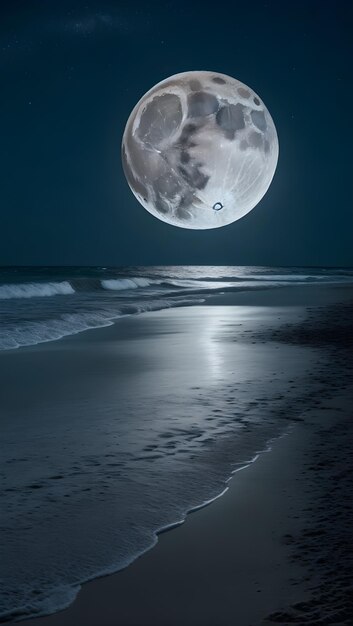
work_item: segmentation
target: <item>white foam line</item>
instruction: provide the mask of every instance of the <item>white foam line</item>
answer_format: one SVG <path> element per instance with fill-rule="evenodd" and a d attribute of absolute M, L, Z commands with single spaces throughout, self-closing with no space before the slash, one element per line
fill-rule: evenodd
<path fill-rule="evenodd" d="M 29 283 L 7 284 L 0 285 L 0 300 L 27 298 L 40 297 L 48 297 L 58 295 L 70 295 L 76 293 L 69 281 L 63 281 L 59 282 L 36 283 L 34 282 Z"/>
<path fill-rule="evenodd" d="M 196 506 L 191 509 L 188 510 L 187 514 L 189 514 L 201 509 L 207 506 L 224 495 L 228 490 L 229 488 L 230 487 L 226 486 L 221 493 L 220 493 L 214 497 L 206 501 L 205 501 L 201 504 Z"/>
<path fill-rule="evenodd" d="M 49 327 L 45 325 L 46 321 L 33 323 L 29 331 L 33 333 L 33 325 L 39 331 L 39 335 L 32 335 L 23 340 L 23 332 L 29 329 L 19 329 L 19 333 L 15 333 L 11 336 L 5 335 L 0 338 L 0 351 L 24 348 L 45 343 L 52 342 L 84 332 L 114 325 L 122 317 L 132 316 L 158 312 L 163 310 L 187 306 L 193 306 L 204 303 L 206 298 L 198 298 L 165 300 L 156 301 L 150 304 L 135 304 L 127 305 L 127 309 L 130 305 L 134 310 L 130 312 L 122 310 L 109 313 L 109 316 L 99 319 L 100 312 L 83 314 L 66 314 L 57 320 L 49 321 Z M 89 323 L 85 321 L 85 315 L 89 317 Z M 96 316 L 96 319 L 92 325 L 92 316 Z M 21 336 L 22 333 L 22 341 L 18 341 Z M 71 323 L 71 327 L 67 327 Z"/>

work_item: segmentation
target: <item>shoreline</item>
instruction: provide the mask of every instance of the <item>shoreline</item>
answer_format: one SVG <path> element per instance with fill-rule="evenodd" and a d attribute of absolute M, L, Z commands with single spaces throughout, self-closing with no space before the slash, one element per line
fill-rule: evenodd
<path fill-rule="evenodd" d="M 98 326 L 93 326 L 89 328 L 84 328 L 56 338 L 51 338 L 34 343 L 20 345 L 0 350 L 0 354 L 28 350 L 34 350 L 60 343 L 74 341 L 81 338 L 110 329 L 126 319 L 133 319 L 158 313 L 175 310 L 181 308 L 192 308 L 200 306 L 219 306 L 223 305 L 256 306 L 263 297 L 264 293 L 269 295 L 269 303 L 264 306 L 298 306 L 296 295 L 302 291 L 302 306 L 310 304 L 317 306 L 321 300 L 320 295 L 324 292 L 324 303 L 336 301 L 335 293 L 340 290 L 343 300 L 350 298 L 353 282 L 341 283 L 330 282 L 326 283 L 313 282 L 299 284 L 271 286 L 262 285 L 255 288 L 240 287 L 233 291 L 230 289 L 223 292 L 206 294 L 190 294 L 190 298 L 195 298 L 195 302 L 190 301 L 186 304 L 181 304 L 119 315 L 110 319 Z M 187 299 L 187 293 L 182 297 Z"/>
<path fill-rule="evenodd" d="M 321 565 L 311 572 L 320 552 L 323 533 L 330 532 L 315 515 L 309 513 L 320 469 L 310 475 L 307 457 L 319 449 L 317 434 L 331 428 L 335 437 L 344 422 L 343 416 L 353 399 L 352 390 L 309 410 L 304 421 L 292 425 L 288 431 L 275 439 L 271 448 L 261 452 L 256 463 L 249 464 L 247 471 L 230 478 L 227 492 L 209 505 L 188 513 L 185 522 L 159 533 L 156 545 L 136 559 L 132 564 L 117 573 L 101 577 L 84 584 L 74 603 L 66 609 L 52 615 L 25 620 L 31 626 L 176 626 L 233 626 L 253 626 L 290 623 L 315 625 L 335 618 L 329 598 L 318 607 L 318 594 L 323 586 L 329 584 L 331 564 Z M 337 608 L 337 620 L 326 623 L 350 624 L 350 606 Z M 307 567 L 308 548 L 300 549 L 304 537 L 308 543 L 313 536 L 314 559 Z M 336 574 L 344 593 L 344 573 L 347 588 L 347 569 L 341 566 L 342 575 Z M 336 449 L 334 436 L 327 444 L 331 458 Z M 310 476 L 310 489 L 303 489 Z M 336 527 L 336 541 L 342 541 Z M 293 492 L 296 480 L 300 483 Z M 259 495 L 259 482 L 263 491 Z"/>
<path fill-rule="evenodd" d="M 182 558 L 179 553 L 182 547 L 183 540 L 177 539 L 168 539 L 168 548 L 163 547 L 163 553 L 158 548 L 158 555 L 153 558 L 149 556 L 156 551 L 159 545 L 163 542 L 164 547 L 166 542 L 163 538 L 181 532 L 183 528 L 190 527 L 190 521 L 194 515 L 206 517 L 212 519 L 212 521 L 201 522 L 197 530 L 193 532 L 193 536 L 187 540 L 191 550 L 193 542 L 199 532 L 205 532 L 205 527 L 210 536 L 214 536 L 217 520 L 208 513 L 204 512 L 213 509 L 223 500 L 230 497 L 231 493 L 225 493 L 225 491 L 236 491 L 228 484 L 233 484 L 234 474 L 224 482 L 226 486 L 222 493 L 218 494 L 209 501 L 195 507 L 187 512 L 186 516 L 181 522 L 177 522 L 157 532 L 156 543 L 145 551 L 127 566 L 116 573 L 105 575 L 99 578 L 95 578 L 90 582 L 84 584 L 76 600 L 69 608 L 49 616 L 38 617 L 34 619 L 26 619 L 29 624 L 47 626 L 72 626 L 84 626 L 112 626 L 118 624 L 124 626 L 130 624 L 145 626 L 152 624 L 160 624 L 164 626 L 184 624 L 189 624 L 193 626 L 198 623 L 203 626 L 208 623 L 213 626 L 217 623 L 217 626 L 232 624 L 234 626 L 234 622 L 227 621 L 228 617 L 224 616 L 224 621 L 211 622 L 201 621 L 185 621 L 185 617 L 178 616 L 179 621 L 168 621 L 170 616 L 165 611 L 159 623 L 160 615 L 155 613 L 155 608 L 147 603 L 145 613 L 135 616 L 131 611 L 136 584 L 145 586 L 147 579 L 150 586 L 150 592 L 153 597 L 153 587 L 162 588 L 164 594 L 170 594 L 174 590 L 174 594 L 170 598 L 170 602 L 176 602 L 177 598 L 175 584 L 172 585 L 172 589 L 168 588 L 167 582 L 158 578 L 158 568 L 162 568 L 165 573 L 167 566 L 167 562 L 172 560 L 171 554 L 174 559 L 180 559 L 186 563 L 188 568 L 196 567 L 190 554 L 184 552 Z M 257 293 L 244 292 L 222 296 L 213 296 L 214 303 L 206 301 L 205 304 L 198 307 L 201 310 L 209 304 L 213 309 L 213 305 L 218 305 L 222 307 L 226 305 L 232 306 L 237 305 L 241 307 L 252 307 L 255 311 L 257 306 L 273 307 L 275 311 L 282 307 L 290 308 L 295 304 L 294 308 L 296 312 L 292 321 L 288 323 L 292 330 L 292 336 L 288 329 L 278 329 L 275 323 L 271 330 L 267 331 L 270 335 L 267 341 L 279 341 L 285 344 L 296 343 L 297 337 L 296 333 L 303 325 L 307 316 L 309 307 L 314 305 L 315 309 L 319 310 L 323 304 L 336 302 L 339 293 L 339 301 L 350 300 L 351 289 L 335 285 L 328 289 L 327 286 L 319 285 L 313 290 L 306 289 L 313 286 L 306 285 L 299 288 L 292 287 L 270 290 L 258 290 Z M 91 345 L 91 351 L 97 346 L 111 341 L 114 337 L 121 337 L 124 333 L 124 325 L 126 330 L 132 326 L 136 326 L 136 321 L 139 316 L 130 316 L 131 324 L 126 318 L 126 323 L 120 324 L 121 320 L 118 323 L 106 328 L 92 329 L 94 332 L 86 334 L 84 344 Z M 62 340 L 53 342 L 55 346 L 49 343 L 36 346 L 29 346 L 22 352 L 41 354 L 43 358 L 46 352 L 53 353 L 65 353 L 73 348 L 77 350 L 83 345 L 82 333 L 77 335 L 64 338 Z M 265 455 L 265 449 L 260 455 L 256 463 L 247 462 L 243 467 L 234 470 L 235 475 L 241 469 L 247 469 L 247 472 L 242 472 L 243 477 L 238 482 L 247 483 L 246 474 L 250 471 L 259 477 L 259 469 L 255 473 L 255 468 Z M 114 599 L 118 591 L 124 599 L 126 597 L 126 604 L 129 597 L 132 602 L 131 606 L 125 606 L 125 614 L 123 614 L 121 605 L 117 606 Z M 260 344 L 267 340 L 265 331 L 257 329 L 254 333 L 252 343 L 256 343 Z M 237 550 L 241 551 L 242 547 L 237 540 L 228 533 L 228 543 L 234 553 L 236 559 Z M 315 348 L 321 349 L 316 336 L 311 344 L 307 337 L 299 338 L 297 342 L 300 345 L 305 344 Z M 270 613 L 275 613 L 280 607 L 274 602 L 273 596 L 263 608 Z M 236 577 L 234 582 L 234 572 L 232 568 L 232 564 L 226 561 L 226 554 L 224 554 L 223 567 L 227 570 L 231 569 L 233 580 L 236 587 L 240 585 L 240 580 Z M 94 608 L 90 603 L 90 592 L 96 598 L 95 603 L 96 601 L 101 603 L 100 613 L 95 612 Z M 173 316 L 175 309 L 168 309 L 159 313 L 159 320 L 167 319 L 169 315 Z M 283 424 L 284 429 L 288 424 L 293 424 L 298 432 L 302 424 L 288 417 L 288 421 Z M 287 562 L 283 567 L 283 572 L 279 578 L 279 582 L 292 569 Z M 219 581 L 214 576 L 217 571 L 219 576 L 219 570 L 213 563 L 212 567 L 214 584 L 219 585 Z M 105 616 L 105 607 L 103 610 L 103 606 L 108 605 L 112 612 L 111 619 Z M 272 484 L 266 484 L 266 491 L 269 498 L 273 497 L 271 490 Z M 277 475 L 273 468 L 269 470 L 273 480 L 278 480 Z M 274 446 L 277 451 L 278 441 L 283 435 L 274 437 Z M 236 626 L 248 626 L 248 621 L 238 621 Z M 194 560 L 202 560 L 201 547 Z M 153 319 L 155 312 L 142 316 Z M 297 480 L 297 476 L 292 470 L 291 480 Z M 288 591 L 291 595 L 293 591 L 291 584 L 288 584 Z M 246 620 L 245 613 L 242 618 L 237 608 L 239 616 L 238 620 Z M 281 621 L 278 615 L 274 623 L 288 623 Z M 190 584 L 193 578 L 188 572 L 187 578 Z M 254 626 L 260 622 L 249 622 L 249 626 Z M 207 614 L 204 609 L 203 615 L 203 619 L 207 619 Z M 222 602 L 227 604 L 227 597 L 223 597 Z M 193 620 L 197 619 L 196 606 Z M 282 551 L 282 558 L 285 552 L 277 546 L 277 550 Z M 149 582 L 150 577 L 155 579 L 153 584 Z M 146 561 L 148 565 L 140 566 L 143 561 Z M 247 542 L 251 544 L 250 536 L 247 536 Z M 251 586 L 249 579 L 247 582 L 248 590 Z M 320 303 L 320 292 L 324 301 Z M 246 570 L 246 560 L 244 555 L 244 566 Z M 179 589 L 182 582 L 178 579 L 178 583 Z M 176 553 L 176 545 L 181 543 Z M 243 526 L 247 525 L 244 517 L 243 522 Z M 291 435 L 286 438 L 285 444 L 286 444 Z M 179 315 L 180 320 L 186 316 Z M 155 602 L 157 602 L 156 592 L 154 592 L 155 596 Z M 145 594 L 143 592 L 144 602 L 146 602 Z M 13 355 L 16 351 L 8 351 Z M 195 307 L 187 307 L 190 312 L 190 308 L 196 309 Z M 131 574 L 126 573 L 133 569 Z M 256 555 L 255 563 L 259 557 Z M 244 594 L 246 591 L 246 584 L 244 588 Z M 303 595 L 304 585 L 301 589 Z M 201 595 L 198 603 L 202 601 Z M 253 528 L 256 537 L 256 529 Z M 262 537 L 262 545 L 264 541 L 264 537 Z M 228 605 L 228 611 L 232 608 Z M 213 610 L 209 606 L 208 611 Z M 260 619 L 259 615 L 254 619 Z M 189 604 L 191 599 L 186 600 Z M 255 506 L 255 502 L 253 502 L 253 509 Z M 258 514 L 260 517 L 261 513 L 259 510 Z M 247 529 L 243 528 L 242 533 Z M 292 297 L 293 302 L 289 302 Z M 265 619 L 264 614 L 261 619 Z M 269 538 L 268 531 L 266 536 Z M 220 590 L 216 591 L 219 595 Z M 261 608 L 258 602 L 258 608 Z M 287 468 L 288 472 L 291 468 Z M 260 497 L 258 493 L 256 497 Z M 233 503 L 235 507 L 237 503 Z M 213 555 L 215 559 L 217 555 Z M 110 583 L 110 579 L 114 579 Z M 92 591 L 85 591 L 91 589 Z M 268 576 L 269 572 L 265 575 Z"/>

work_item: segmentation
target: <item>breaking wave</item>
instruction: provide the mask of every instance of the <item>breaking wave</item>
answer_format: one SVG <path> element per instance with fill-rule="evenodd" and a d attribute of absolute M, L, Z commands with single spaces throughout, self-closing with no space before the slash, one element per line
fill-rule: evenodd
<path fill-rule="evenodd" d="M 135 289 L 141 287 L 147 287 L 153 284 L 160 284 L 160 281 L 155 281 L 140 277 L 134 277 L 132 278 L 106 279 L 101 281 L 101 284 L 104 289 L 111 290 L 122 290 Z"/>
<path fill-rule="evenodd" d="M 179 289 L 184 288 L 191 289 L 195 294 L 200 288 L 213 291 L 223 287 L 227 288 L 241 286 L 249 287 L 258 283 L 264 283 L 282 285 L 294 283 L 321 282 L 351 282 L 351 276 L 328 276 L 277 274 L 269 274 L 267 275 L 239 276 L 209 277 L 179 278 L 169 277 L 149 278 L 140 276 L 109 278 L 100 280 L 95 278 L 66 280 L 51 282 L 35 282 L 6 284 L 0 285 L 0 300 L 46 297 L 61 295 L 71 295 L 77 292 L 110 291 L 123 291 L 153 288 L 153 287 Z"/>
<path fill-rule="evenodd" d="M 91 329 L 103 327 L 112 325 L 117 318 L 124 316 L 137 314 L 150 311 L 155 311 L 173 307 L 179 307 L 200 304 L 205 301 L 202 299 L 191 299 L 158 300 L 151 302 L 130 303 L 125 305 L 120 305 L 118 309 L 104 310 L 90 312 L 70 313 L 62 314 L 58 319 L 51 319 L 29 322 L 23 322 L 19 325 L 6 326 L 0 329 L 0 350 L 6 350 L 53 341 Z"/>
<path fill-rule="evenodd" d="M 69 281 L 64 281 L 60 282 L 34 283 L 35 282 L 19 284 L 8 284 L 0 285 L 0 299 L 4 300 L 14 298 L 27 298 L 48 296 L 73 294 L 75 291 Z"/>

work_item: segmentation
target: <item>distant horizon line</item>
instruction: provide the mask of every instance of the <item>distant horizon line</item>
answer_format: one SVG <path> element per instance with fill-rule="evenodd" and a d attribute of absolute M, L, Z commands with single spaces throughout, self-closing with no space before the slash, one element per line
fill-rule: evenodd
<path fill-rule="evenodd" d="M 278 268 L 310 268 L 333 269 L 353 269 L 353 265 L 318 265 L 278 264 L 243 264 L 223 264 L 189 263 L 147 263 L 143 264 L 118 264 L 114 265 L 104 264 L 98 264 L 94 265 L 90 264 L 30 264 L 29 265 L 15 264 L 0 265 L 0 269 L 11 269 L 15 268 L 19 269 L 28 268 L 98 268 L 105 269 L 131 267 L 255 267 Z"/>

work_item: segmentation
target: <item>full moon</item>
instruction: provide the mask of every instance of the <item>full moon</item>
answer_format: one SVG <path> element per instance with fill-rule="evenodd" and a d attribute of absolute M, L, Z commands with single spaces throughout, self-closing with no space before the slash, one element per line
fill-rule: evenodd
<path fill-rule="evenodd" d="M 275 125 L 263 101 L 250 87 L 227 75 L 209 71 L 190 71 L 174 75 L 158 83 L 141 98 L 132 111 L 127 121 L 122 140 L 122 157 L 123 169 L 131 190 L 143 207 L 158 219 L 178 227 L 193 229 L 209 229 L 224 226 L 239 219 L 248 213 L 257 205 L 268 189 L 274 175 L 278 159 L 279 146 Z"/>

